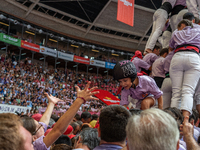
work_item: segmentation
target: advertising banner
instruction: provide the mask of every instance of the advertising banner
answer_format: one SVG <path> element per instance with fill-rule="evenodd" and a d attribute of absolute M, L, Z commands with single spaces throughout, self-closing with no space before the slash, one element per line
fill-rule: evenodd
<path fill-rule="evenodd" d="M 131 26 L 133 26 L 134 22 L 134 0 L 118 0 L 118 7 L 117 16 L 117 20 L 122 22 Z"/>
<path fill-rule="evenodd" d="M 65 53 L 58 51 L 58 58 L 66 60 L 73 61 L 74 55 Z"/>
<path fill-rule="evenodd" d="M 40 46 L 35 44 L 31 43 L 21 40 L 21 47 L 32 51 L 39 52 L 40 50 Z"/>
<path fill-rule="evenodd" d="M 102 61 L 91 59 L 90 61 L 90 65 L 95 65 L 93 66 L 101 67 L 105 68 L 105 63 L 106 62 Z"/>
<path fill-rule="evenodd" d="M 0 104 L 0 113 L 15 113 L 16 110 L 19 114 L 20 113 L 22 112 L 26 113 L 27 109 L 31 110 L 31 107 L 16 106 L 14 105 Z"/>
<path fill-rule="evenodd" d="M 48 48 L 43 46 L 40 46 L 40 53 L 50 56 L 55 57 L 57 57 L 57 51 L 53 49 Z"/>
<path fill-rule="evenodd" d="M 105 67 L 109 69 L 113 69 L 115 65 L 115 63 L 105 62 Z"/>
<path fill-rule="evenodd" d="M 1 33 L 0 34 L 0 41 L 2 41 L 6 43 L 11 44 L 16 46 L 21 47 L 21 39 L 18 39 L 8 35 Z"/>
<path fill-rule="evenodd" d="M 76 62 L 86 64 L 90 64 L 90 59 L 88 58 L 86 58 L 74 55 L 74 62 Z"/>

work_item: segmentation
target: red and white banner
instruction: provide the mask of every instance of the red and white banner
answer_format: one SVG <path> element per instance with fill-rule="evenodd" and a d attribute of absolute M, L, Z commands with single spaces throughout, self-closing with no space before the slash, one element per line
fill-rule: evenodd
<path fill-rule="evenodd" d="M 86 64 L 90 64 L 90 59 L 78 56 L 74 55 L 74 62 L 76 62 Z"/>
<path fill-rule="evenodd" d="M 39 52 L 40 50 L 40 46 L 35 44 L 31 43 L 21 40 L 21 47 L 32 51 Z"/>
<path fill-rule="evenodd" d="M 117 16 L 117 20 L 122 22 L 131 26 L 133 26 L 134 22 L 134 0 L 118 0 L 118 7 Z"/>
<path fill-rule="evenodd" d="M 99 93 L 94 95 L 95 96 L 100 100 L 106 104 L 109 105 L 117 104 L 118 106 L 120 104 L 120 100 L 109 92 L 105 90 L 104 90 L 97 89 L 92 92 L 96 91 L 99 91 Z"/>

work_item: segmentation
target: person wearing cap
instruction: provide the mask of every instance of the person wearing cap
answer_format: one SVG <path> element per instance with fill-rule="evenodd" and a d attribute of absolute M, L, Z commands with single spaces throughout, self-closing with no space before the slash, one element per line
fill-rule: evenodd
<path fill-rule="evenodd" d="M 190 21 L 186 19 L 183 19 L 178 25 L 178 30 L 174 31 L 174 32 L 170 41 L 170 47 L 169 49 L 173 50 L 175 54 L 172 58 L 169 71 L 171 80 L 172 82 L 172 92 L 171 107 L 176 107 L 182 110 L 183 114 L 184 117 L 188 116 L 193 113 L 192 112 L 193 102 L 193 97 L 195 90 L 196 87 L 199 80 L 200 72 L 200 61 L 199 57 L 200 39 L 200 26 L 194 24 Z"/>
<path fill-rule="evenodd" d="M 120 105 L 127 107 L 129 103 L 128 99 L 129 95 L 136 101 L 133 102 L 136 106 L 136 108 L 143 109 L 141 110 L 147 109 L 155 105 L 156 101 L 157 98 L 158 102 L 158 108 L 162 109 L 163 107 L 162 91 L 160 91 L 160 90 L 153 79 L 151 77 L 147 76 L 137 76 L 137 71 L 135 66 L 131 61 L 127 60 L 121 60 L 116 64 L 114 68 L 113 73 L 114 80 L 117 80 L 123 88 L 122 92 L 121 93 L 121 98 Z"/>

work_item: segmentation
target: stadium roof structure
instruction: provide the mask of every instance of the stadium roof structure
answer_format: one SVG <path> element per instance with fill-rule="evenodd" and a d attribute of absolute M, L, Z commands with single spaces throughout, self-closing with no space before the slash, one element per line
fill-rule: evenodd
<path fill-rule="evenodd" d="M 132 52 L 138 49 L 140 50 L 144 50 L 145 45 L 151 32 L 152 24 L 152 20 L 153 14 L 161 5 L 162 0 L 135 0 L 134 26 L 132 27 L 121 22 L 117 21 L 117 4 L 118 0 L 0 0 L 1 2 L 0 11 L 10 14 L 30 22 L 66 35 L 76 39 L 83 40 L 97 44 Z"/>

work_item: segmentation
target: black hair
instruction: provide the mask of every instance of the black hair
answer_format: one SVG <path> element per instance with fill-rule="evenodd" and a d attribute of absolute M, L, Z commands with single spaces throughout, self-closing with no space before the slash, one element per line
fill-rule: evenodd
<path fill-rule="evenodd" d="M 199 118 L 199 114 L 197 110 L 195 108 L 194 110 L 193 108 L 192 113 L 194 116 L 194 123 L 196 124 Z"/>
<path fill-rule="evenodd" d="M 81 120 L 81 116 L 78 114 L 76 114 L 74 118 L 76 118 L 77 122 L 79 120 Z"/>
<path fill-rule="evenodd" d="M 55 145 L 60 144 L 66 144 L 70 146 L 72 146 L 72 144 L 70 138 L 66 135 L 62 135 L 55 141 Z"/>
<path fill-rule="evenodd" d="M 188 12 L 183 15 L 183 19 L 187 19 L 191 21 L 195 19 L 194 15 L 193 14 L 193 13 Z"/>
<path fill-rule="evenodd" d="M 83 124 L 80 129 L 81 132 L 83 130 L 90 127 L 89 126 L 88 124 Z"/>
<path fill-rule="evenodd" d="M 156 50 L 160 49 L 160 46 L 155 45 L 153 49 L 153 50 L 156 49 Z"/>
<path fill-rule="evenodd" d="M 126 127 L 128 120 L 131 115 L 131 114 L 125 107 L 118 105 L 111 105 L 106 107 L 101 111 L 100 115 L 99 120 L 101 136 L 101 139 L 107 142 L 124 142 L 126 138 Z"/>
<path fill-rule="evenodd" d="M 82 144 L 87 146 L 90 150 L 92 150 L 96 147 L 99 146 L 100 142 L 100 138 L 98 137 L 98 133 L 97 129 L 89 128 L 85 128 L 87 129 L 82 130 L 79 135 L 81 138 L 81 142 Z"/>
<path fill-rule="evenodd" d="M 87 120 L 88 119 L 92 117 L 90 113 L 87 111 L 85 113 L 84 111 L 81 115 L 81 119 Z"/>
<path fill-rule="evenodd" d="M 168 48 L 163 48 L 160 52 L 160 56 L 163 56 L 166 52 L 168 55 Z"/>
<path fill-rule="evenodd" d="M 99 116 L 97 114 L 93 114 L 92 116 L 92 120 L 97 120 Z"/>
<path fill-rule="evenodd" d="M 191 21 L 187 19 L 182 19 L 184 20 L 180 21 L 177 27 L 178 28 L 180 28 L 183 23 L 184 25 L 193 27 L 193 25 Z"/>

